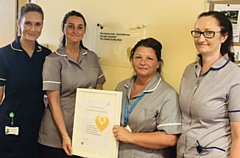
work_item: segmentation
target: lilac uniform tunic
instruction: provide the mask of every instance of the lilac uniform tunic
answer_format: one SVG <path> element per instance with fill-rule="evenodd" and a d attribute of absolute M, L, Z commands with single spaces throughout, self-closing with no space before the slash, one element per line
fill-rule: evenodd
<path fill-rule="evenodd" d="M 240 69 L 233 63 L 229 60 L 227 54 L 213 64 L 209 70 L 200 76 L 201 65 L 197 62 L 190 64 L 186 69 L 183 75 L 181 85 L 179 97 L 180 101 L 180 106 L 182 113 L 182 134 L 178 141 L 177 149 L 178 158 L 192 158 L 196 157 L 211 158 L 226 158 L 229 156 L 231 140 L 230 122 L 240 122 Z"/>
<path fill-rule="evenodd" d="M 143 91 L 139 92 L 137 95 L 130 99 L 130 95 L 133 89 L 133 85 L 136 75 L 132 78 L 125 80 L 119 83 L 116 89 L 118 91 L 122 91 L 123 93 L 122 106 L 121 125 L 124 126 L 124 116 L 126 105 L 126 101 L 128 98 L 129 102 L 129 109 L 137 99 L 145 93 L 141 100 L 137 103 L 135 107 L 130 114 L 129 118 L 127 123 L 131 129 L 133 133 L 142 132 L 152 132 L 159 131 L 168 134 L 181 134 L 181 117 L 178 100 L 178 95 L 174 89 L 160 77 L 158 72 L 154 77 L 148 84 Z M 176 151 L 175 147 L 170 147 L 162 149 L 149 149 L 138 146 L 137 145 L 120 142 L 119 147 L 119 158 L 172 158 L 176 157 Z"/>
<path fill-rule="evenodd" d="M 63 115 L 68 134 L 69 134 L 70 138 L 72 137 L 73 125 L 74 111 L 75 107 L 76 89 L 79 88 L 87 88 L 91 87 L 95 88 L 97 84 L 102 84 L 105 82 L 105 78 L 99 64 L 97 55 L 94 52 L 81 48 L 80 56 L 77 62 L 67 55 L 63 47 L 60 47 L 56 52 L 47 57 L 44 64 L 43 73 L 43 90 L 53 90 L 60 91 L 60 102 Z M 39 134 L 39 143 L 43 145 L 58 148 L 62 148 L 62 138 L 60 133 L 55 123 L 53 118 L 49 107 L 46 107 L 41 126 Z"/>

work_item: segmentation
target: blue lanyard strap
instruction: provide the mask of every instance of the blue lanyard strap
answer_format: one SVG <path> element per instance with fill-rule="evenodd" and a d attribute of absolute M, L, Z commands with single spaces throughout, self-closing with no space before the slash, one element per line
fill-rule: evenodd
<path fill-rule="evenodd" d="M 128 123 L 128 119 L 130 114 L 137 104 L 143 97 L 145 94 L 145 92 L 143 92 L 143 94 L 141 96 L 137 97 L 136 101 L 134 102 L 130 108 L 131 109 L 128 108 L 129 104 L 129 100 L 127 97 L 125 106 L 124 119 L 124 124 L 126 125 Z"/>

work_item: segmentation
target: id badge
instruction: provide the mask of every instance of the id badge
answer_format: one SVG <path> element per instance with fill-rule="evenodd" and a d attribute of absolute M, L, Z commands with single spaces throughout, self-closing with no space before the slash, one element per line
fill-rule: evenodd
<path fill-rule="evenodd" d="M 19 127 L 13 127 L 5 126 L 5 135 L 19 135 Z"/>
<path fill-rule="evenodd" d="M 130 132 L 132 132 L 132 131 L 129 125 L 126 125 L 125 128 L 126 129 Z"/>

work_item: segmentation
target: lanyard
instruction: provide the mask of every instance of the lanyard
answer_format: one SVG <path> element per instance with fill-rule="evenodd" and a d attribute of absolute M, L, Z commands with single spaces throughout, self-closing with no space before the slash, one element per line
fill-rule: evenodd
<path fill-rule="evenodd" d="M 125 106 L 124 119 L 124 124 L 126 125 L 128 123 L 128 119 L 130 114 L 137 104 L 143 97 L 145 94 L 145 92 L 143 92 L 143 94 L 141 96 L 137 97 L 136 101 L 134 102 L 130 108 L 131 109 L 128 108 L 129 104 L 129 100 L 127 97 Z"/>

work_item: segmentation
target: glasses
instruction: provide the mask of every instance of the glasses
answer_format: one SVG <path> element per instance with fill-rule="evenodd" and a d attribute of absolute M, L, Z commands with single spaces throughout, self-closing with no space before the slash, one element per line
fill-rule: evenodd
<path fill-rule="evenodd" d="M 191 33 L 192 37 L 197 38 L 199 38 L 201 35 L 202 33 L 204 37 L 210 39 L 214 37 L 216 33 L 220 33 L 222 31 L 205 31 L 203 32 L 195 30 L 192 30 Z"/>

